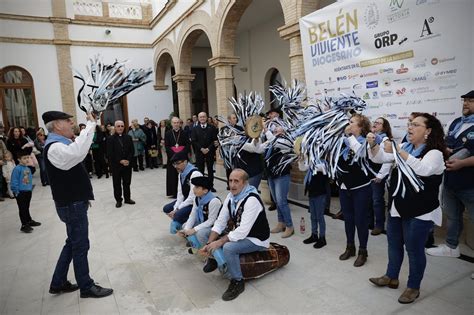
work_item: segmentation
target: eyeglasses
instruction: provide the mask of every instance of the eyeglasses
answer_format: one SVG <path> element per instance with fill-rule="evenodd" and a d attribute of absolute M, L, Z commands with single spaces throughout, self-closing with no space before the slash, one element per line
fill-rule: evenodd
<path fill-rule="evenodd" d="M 407 122 L 407 127 L 411 127 L 415 128 L 420 127 L 425 127 L 426 129 L 426 125 L 424 125 L 416 123 L 409 122 L 408 124 Z"/>
<path fill-rule="evenodd" d="M 114 127 L 118 128 L 122 128 L 125 126 L 123 125 L 118 125 Z"/>

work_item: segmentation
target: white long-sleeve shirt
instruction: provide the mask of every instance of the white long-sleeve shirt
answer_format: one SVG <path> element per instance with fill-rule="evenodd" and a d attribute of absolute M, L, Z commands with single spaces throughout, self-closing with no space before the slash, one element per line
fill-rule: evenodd
<path fill-rule="evenodd" d="M 193 204 L 195 197 L 194 192 L 193 190 L 194 186 L 191 182 L 191 179 L 195 177 L 203 176 L 200 172 L 196 170 L 191 174 L 189 185 L 190 183 L 190 191 L 187 198 L 185 200 L 182 192 L 181 183 L 181 174 L 178 174 L 178 185 L 177 198 L 176 202 L 174 206 L 174 210 L 178 210 Z"/>
<path fill-rule="evenodd" d="M 195 225 L 197 221 L 197 210 L 198 206 L 194 199 L 192 210 L 188 219 L 184 225 L 184 229 L 189 229 L 193 228 L 196 232 L 204 228 L 211 228 L 216 220 L 219 214 L 219 210 L 221 209 L 222 203 L 218 198 L 213 198 L 209 203 L 209 211 L 207 220 L 197 225 Z"/>
<path fill-rule="evenodd" d="M 422 159 L 416 158 L 410 154 L 406 161 L 407 163 L 417 175 L 424 177 L 434 175 L 440 175 L 445 171 L 445 166 L 442 152 L 438 150 L 431 150 L 426 153 Z M 380 147 L 376 155 L 373 155 L 372 150 L 369 150 L 369 159 L 370 157 L 374 163 L 393 163 L 394 159 L 393 153 L 387 153 Z M 417 217 L 417 219 L 428 221 L 433 221 L 436 225 L 441 226 L 442 222 L 442 215 L 441 208 L 437 207 L 435 210 Z M 394 201 L 390 210 L 390 215 L 393 217 L 400 217 L 395 205 Z M 438 196 L 433 196 L 433 198 L 438 198 Z"/>
<path fill-rule="evenodd" d="M 248 142 L 243 145 L 241 149 L 242 150 L 252 153 L 256 153 L 261 154 L 265 151 L 265 147 L 263 143 L 260 141 L 259 141 L 255 144 L 253 140 L 250 142 Z"/>
<path fill-rule="evenodd" d="M 95 122 L 88 121 L 86 124 L 86 128 L 81 131 L 78 137 L 68 145 L 58 142 L 51 144 L 48 151 L 47 157 L 54 166 L 62 170 L 66 171 L 70 169 L 83 161 L 90 149 L 95 131 L 96 126 Z"/>
<path fill-rule="evenodd" d="M 268 248 L 270 244 L 269 239 L 262 241 L 257 238 L 251 237 L 247 237 L 257 218 L 260 212 L 265 210 L 264 209 L 256 197 L 251 196 L 246 201 L 242 215 L 240 225 L 233 231 L 229 232 L 228 237 L 230 241 L 238 241 L 246 238 L 256 245 Z M 230 198 L 233 196 L 230 192 L 225 200 L 221 211 L 212 229 L 215 233 L 221 234 L 227 226 L 227 224 L 230 218 L 228 206 Z M 236 204 L 236 210 L 238 209 L 243 199 Z"/>

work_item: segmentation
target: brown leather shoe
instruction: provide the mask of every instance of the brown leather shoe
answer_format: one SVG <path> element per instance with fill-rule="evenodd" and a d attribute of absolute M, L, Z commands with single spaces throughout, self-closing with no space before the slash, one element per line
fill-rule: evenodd
<path fill-rule="evenodd" d="M 285 230 L 281 236 L 283 238 L 287 238 L 293 235 L 294 233 L 294 228 L 292 227 L 286 227 Z"/>
<path fill-rule="evenodd" d="M 381 287 L 385 287 L 386 286 L 392 289 L 397 289 L 399 285 L 399 280 L 397 279 L 392 279 L 385 275 L 384 276 L 376 278 L 369 278 L 369 281 L 377 286 Z"/>
<path fill-rule="evenodd" d="M 337 213 L 333 215 L 333 219 L 338 219 L 343 220 L 344 218 L 343 219 L 343 214 L 342 210 L 338 211 Z"/>
<path fill-rule="evenodd" d="M 346 260 L 350 258 L 351 257 L 355 256 L 355 246 L 353 245 L 347 245 L 345 252 L 339 256 L 339 259 L 342 260 Z"/>
<path fill-rule="evenodd" d="M 366 249 L 359 249 L 358 255 L 357 258 L 354 263 L 354 266 L 357 267 L 363 266 L 367 260 L 367 258 L 368 254 Z"/>
<path fill-rule="evenodd" d="M 269 232 L 274 233 L 279 233 L 285 231 L 285 224 L 280 222 L 279 221 L 275 228 L 274 228 Z"/>
<path fill-rule="evenodd" d="M 398 299 L 398 302 L 402 304 L 408 304 L 413 302 L 419 297 L 420 293 L 421 292 L 417 289 L 415 289 L 407 288 Z"/>
<path fill-rule="evenodd" d="M 371 231 L 371 235 L 376 236 L 381 234 L 382 233 L 382 229 L 375 227 L 377 228 L 375 228 Z"/>

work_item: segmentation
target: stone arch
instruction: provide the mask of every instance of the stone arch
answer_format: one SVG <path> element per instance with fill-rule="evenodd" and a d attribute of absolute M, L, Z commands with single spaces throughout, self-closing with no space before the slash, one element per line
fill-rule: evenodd
<path fill-rule="evenodd" d="M 184 32 L 182 36 L 180 36 L 181 40 L 179 44 L 178 58 L 177 73 L 190 73 L 191 68 L 192 56 L 192 52 L 196 42 L 200 36 L 204 33 L 207 37 L 211 45 L 211 52 L 213 56 L 214 51 L 212 48 L 212 44 L 210 35 L 208 30 L 201 24 L 197 24 L 192 26 Z"/>
<path fill-rule="evenodd" d="M 168 39 L 164 39 L 159 43 L 155 49 L 154 61 L 155 69 L 155 89 L 164 90 L 169 87 L 165 84 L 165 77 L 167 72 L 170 65 L 174 65 L 176 68 L 176 60 L 175 45 L 172 41 Z"/>

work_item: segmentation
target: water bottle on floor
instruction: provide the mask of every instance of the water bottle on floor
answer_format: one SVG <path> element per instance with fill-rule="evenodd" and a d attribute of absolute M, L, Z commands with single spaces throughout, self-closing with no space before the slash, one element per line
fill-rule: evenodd
<path fill-rule="evenodd" d="M 305 234 L 305 221 L 304 217 L 301 217 L 300 224 L 300 232 L 301 234 Z"/>

